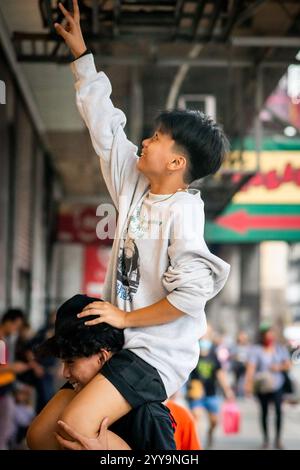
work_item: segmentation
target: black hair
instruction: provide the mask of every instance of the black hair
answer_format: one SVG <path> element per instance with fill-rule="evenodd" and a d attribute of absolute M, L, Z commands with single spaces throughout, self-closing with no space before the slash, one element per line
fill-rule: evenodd
<path fill-rule="evenodd" d="M 102 348 L 113 353 L 122 349 L 124 342 L 124 335 L 123 330 L 115 328 L 105 323 L 91 326 L 84 325 L 78 321 L 70 325 L 65 325 L 56 333 L 54 337 L 48 340 L 35 348 L 36 357 L 42 358 L 50 355 L 64 359 L 71 359 L 77 357 L 89 357 L 98 353 Z M 87 321 L 95 317 L 87 317 L 83 320 Z"/>
<path fill-rule="evenodd" d="M 1 324 L 3 324 L 7 322 L 13 322 L 19 319 L 25 321 L 25 317 L 23 311 L 20 309 L 15 309 L 11 308 L 6 311 L 2 317 L 1 322 Z"/>
<path fill-rule="evenodd" d="M 185 180 L 188 184 L 195 180 L 217 172 L 224 160 L 226 154 L 229 150 L 229 143 L 221 127 L 215 123 L 213 119 L 204 113 L 196 110 L 174 110 L 170 111 L 164 111 L 159 114 L 155 121 L 158 130 L 171 136 L 180 152 L 181 150 L 188 160 L 188 166 L 185 175 Z"/>

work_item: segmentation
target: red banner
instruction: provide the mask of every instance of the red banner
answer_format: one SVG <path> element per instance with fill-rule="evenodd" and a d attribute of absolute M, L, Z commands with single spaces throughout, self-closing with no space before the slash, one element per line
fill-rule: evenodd
<path fill-rule="evenodd" d="M 84 261 L 83 274 L 83 288 L 82 290 L 86 295 L 94 297 L 101 297 L 103 290 L 103 286 L 111 250 L 109 246 L 98 245 L 90 245 L 85 247 Z"/>
<path fill-rule="evenodd" d="M 108 238 L 99 240 L 96 233 L 97 225 L 102 218 L 96 215 L 97 206 L 69 205 L 65 205 L 59 210 L 56 239 L 61 242 L 75 243 L 92 244 L 98 243 L 111 245 L 113 241 Z"/>

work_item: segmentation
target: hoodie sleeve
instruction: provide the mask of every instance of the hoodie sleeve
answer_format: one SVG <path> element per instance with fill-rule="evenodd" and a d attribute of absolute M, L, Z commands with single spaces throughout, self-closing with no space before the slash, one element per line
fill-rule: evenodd
<path fill-rule="evenodd" d="M 227 263 L 210 252 L 204 240 L 204 213 L 202 200 L 199 202 L 179 206 L 178 210 L 174 207 L 172 221 L 172 228 L 168 251 L 169 261 L 169 266 L 163 277 L 163 285 L 169 293 L 167 296 L 168 301 L 178 309 L 193 317 L 202 316 L 206 302 L 215 296 L 223 287 L 229 275 L 230 267 Z"/>
<path fill-rule="evenodd" d="M 130 189 L 134 190 L 139 174 L 136 168 L 137 156 L 137 147 L 127 139 L 124 130 L 126 123 L 126 118 L 124 113 L 120 110 L 115 108 L 110 98 L 112 90 L 110 82 L 107 76 L 102 72 L 98 73 L 95 67 L 94 58 L 92 54 L 88 54 L 72 62 L 71 67 L 75 77 L 76 101 L 77 107 L 89 131 L 93 146 L 95 151 L 100 158 L 101 169 L 109 192 L 117 208 L 120 194 L 126 183 L 126 193 L 130 198 Z"/>

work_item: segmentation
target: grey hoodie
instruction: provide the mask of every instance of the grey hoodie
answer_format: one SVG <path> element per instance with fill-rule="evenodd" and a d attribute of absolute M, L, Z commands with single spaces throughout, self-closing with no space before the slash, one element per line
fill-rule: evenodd
<path fill-rule="evenodd" d="M 191 190 L 170 195 L 149 194 L 149 181 L 136 169 L 137 147 L 127 139 L 124 130 L 126 119 L 123 112 L 114 107 L 110 99 L 111 85 L 104 72 L 97 73 L 92 54 L 88 54 L 72 63 L 71 67 L 76 79 L 76 100 L 79 111 L 89 130 L 94 149 L 100 158 L 101 169 L 108 189 L 118 212 L 118 223 L 104 289 L 103 298 L 127 312 L 149 306 L 165 298 L 185 314 L 176 320 L 162 325 L 125 329 L 125 347 L 157 369 L 165 386 L 168 397 L 177 391 L 186 381 L 190 373 L 196 366 L 199 355 L 199 339 L 206 331 L 205 303 L 221 290 L 229 274 L 229 265 L 209 251 L 203 238 L 204 226 L 204 214 L 203 203 L 199 191 Z"/>

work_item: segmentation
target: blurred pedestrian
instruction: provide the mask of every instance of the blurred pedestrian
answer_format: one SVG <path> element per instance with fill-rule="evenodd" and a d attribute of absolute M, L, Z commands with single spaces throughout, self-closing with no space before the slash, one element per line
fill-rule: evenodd
<path fill-rule="evenodd" d="M 219 385 L 224 393 L 226 399 L 231 400 L 235 398 L 234 393 L 229 385 L 226 372 L 222 369 L 222 365 L 216 355 L 212 342 L 209 338 L 205 337 L 200 340 L 200 356 L 197 366 L 191 374 L 187 387 L 187 401 L 194 417 L 197 423 L 201 419 L 203 410 L 207 412 L 209 423 L 209 427 L 207 435 L 207 439 L 206 448 L 210 448 L 213 444 L 213 435 L 218 422 L 218 417 L 220 410 L 220 399 L 217 393 L 217 386 Z"/>
<path fill-rule="evenodd" d="M 246 366 L 249 354 L 250 344 L 248 335 L 245 331 L 241 330 L 237 335 L 236 344 L 232 346 L 230 353 L 231 364 L 231 368 L 233 372 L 235 379 L 235 383 L 234 387 L 236 395 L 240 397 L 244 396 L 244 385 L 246 369 Z"/>
<path fill-rule="evenodd" d="M 15 405 L 14 410 L 14 425 L 15 427 L 12 445 L 14 449 L 19 449 L 17 450 L 25 449 L 25 438 L 27 430 L 33 419 L 35 415 L 33 404 L 33 390 L 31 387 L 21 383 L 19 383 L 16 388 L 14 392 Z"/>
<path fill-rule="evenodd" d="M 6 364 L 1 364 L 0 373 L 0 450 L 6 450 L 13 431 L 14 407 L 14 400 L 12 395 L 13 385 L 16 379 L 16 374 L 27 371 L 29 366 L 25 363 L 20 361 L 13 362 L 10 358 L 10 350 L 7 348 Z M 18 309 L 10 309 L 3 315 L 0 326 L 0 340 L 7 341 L 10 337 L 10 336 L 18 333 L 22 327 L 24 320 L 24 315 L 22 311 Z"/>
<path fill-rule="evenodd" d="M 229 371 L 230 367 L 230 349 L 228 345 L 228 341 L 224 333 L 223 333 L 219 331 L 213 330 L 211 334 L 211 340 L 212 340 L 215 353 L 221 365 L 223 370 Z"/>
<path fill-rule="evenodd" d="M 251 348 L 249 355 L 246 372 L 245 383 L 245 391 L 248 395 L 254 393 L 257 397 L 260 408 L 260 422 L 263 434 L 263 441 L 262 448 L 265 449 L 269 447 L 268 412 L 270 403 L 274 404 L 276 416 L 275 425 L 275 436 L 274 447 L 281 450 L 283 447 L 281 440 L 282 418 L 282 402 L 283 388 L 285 380 L 284 374 L 290 369 L 290 357 L 287 348 L 276 340 L 276 336 L 272 327 L 263 325 L 260 330 L 259 339 L 259 343 Z"/>
<path fill-rule="evenodd" d="M 36 362 L 43 371 L 43 374 L 36 374 L 35 386 L 37 395 L 36 404 L 36 413 L 38 414 L 55 394 L 55 380 L 59 366 L 57 358 L 53 357 L 39 358 Z M 54 335 L 54 327 L 56 315 L 56 312 L 52 312 L 49 316 L 45 324 L 37 333 L 31 341 L 30 346 L 32 350 L 49 338 Z M 35 369 L 38 373 L 38 368 Z"/>

